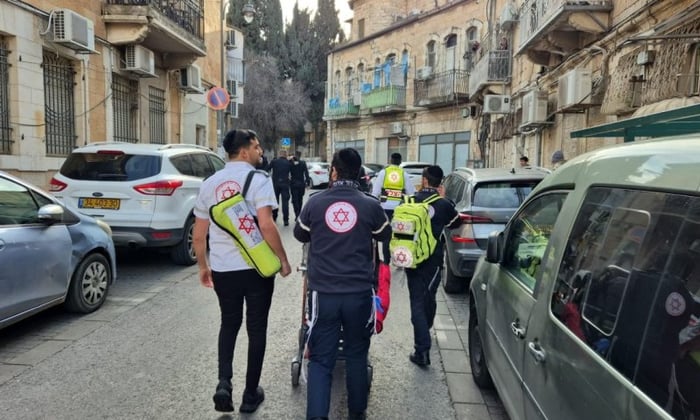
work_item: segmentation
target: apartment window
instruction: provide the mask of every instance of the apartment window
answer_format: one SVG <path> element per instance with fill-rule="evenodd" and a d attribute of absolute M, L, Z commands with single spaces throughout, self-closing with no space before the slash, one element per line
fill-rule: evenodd
<path fill-rule="evenodd" d="M 436 43 L 435 41 L 431 41 L 427 44 L 426 49 L 426 66 L 428 66 L 434 68 L 436 64 Z"/>
<path fill-rule="evenodd" d="M 11 138 L 11 130 L 9 122 L 9 66 L 8 59 L 9 51 L 5 39 L 0 36 L 0 154 L 10 154 L 12 141 Z"/>
<path fill-rule="evenodd" d="M 466 167 L 469 156 L 470 132 L 457 132 L 455 133 L 447 133 L 427 135 L 423 135 L 419 137 L 419 161 L 432 163 L 440 166 L 448 174 L 458 167 Z"/>
<path fill-rule="evenodd" d="M 149 85 L 149 116 L 150 138 L 150 143 L 159 144 L 166 144 L 166 126 L 165 91 Z"/>
<path fill-rule="evenodd" d="M 448 36 L 445 40 L 445 70 L 452 70 L 456 68 L 455 64 L 456 62 L 456 56 L 457 56 L 456 52 L 457 36 L 454 34 Z"/>
<path fill-rule="evenodd" d="M 71 61 L 58 55 L 54 52 L 44 51 L 42 64 L 44 81 L 46 153 L 50 156 L 68 156 L 76 144 L 76 138 L 75 125 L 76 121 L 74 97 L 74 77 L 75 73 Z"/>
<path fill-rule="evenodd" d="M 700 94 L 700 44 L 695 44 L 692 50 L 691 75 L 690 73 L 691 81 L 690 85 L 691 89 L 690 94 Z"/>
<path fill-rule="evenodd" d="M 467 40 L 471 42 L 472 41 L 478 41 L 478 31 L 476 27 L 471 27 L 466 31 Z"/>
<path fill-rule="evenodd" d="M 365 19 L 359 19 L 358 22 L 358 39 L 364 38 L 365 34 Z"/>
<path fill-rule="evenodd" d="M 389 157 L 394 153 L 400 153 L 404 161 L 408 160 L 407 157 L 407 141 L 394 137 L 382 138 L 376 139 L 375 144 L 376 149 L 375 152 L 375 158 L 377 163 L 389 163 Z"/>
<path fill-rule="evenodd" d="M 336 143 L 335 150 L 339 150 L 345 148 L 352 148 L 357 151 L 361 158 L 363 163 L 365 162 L 365 140 L 364 139 L 360 140 L 338 141 Z"/>
<path fill-rule="evenodd" d="M 117 74 L 113 74 L 112 89 L 112 99 L 114 112 L 114 140 L 133 143 L 138 143 L 137 129 L 138 113 L 138 82 L 134 80 L 130 80 Z"/>
<path fill-rule="evenodd" d="M 347 98 L 351 98 L 354 91 L 354 85 L 353 87 L 354 81 L 354 75 L 352 67 L 348 67 L 345 71 L 346 75 L 346 86 L 345 97 Z"/>

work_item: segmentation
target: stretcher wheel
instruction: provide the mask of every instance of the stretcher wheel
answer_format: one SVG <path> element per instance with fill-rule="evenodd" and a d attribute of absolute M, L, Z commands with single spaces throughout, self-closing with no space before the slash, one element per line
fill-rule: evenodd
<path fill-rule="evenodd" d="M 301 362 L 297 361 L 293 361 L 291 364 L 291 382 L 293 387 L 297 387 L 299 385 L 299 381 L 301 372 Z"/>
<path fill-rule="evenodd" d="M 373 377 L 373 369 L 372 365 L 368 365 L 367 368 L 367 383 L 368 389 L 371 389 Z"/>

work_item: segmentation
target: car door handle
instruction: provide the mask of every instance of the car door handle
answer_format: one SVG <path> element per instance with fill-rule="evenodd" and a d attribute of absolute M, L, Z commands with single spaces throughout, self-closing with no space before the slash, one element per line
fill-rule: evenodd
<path fill-rule="evenodd" d="M 525 334 L 526 330 L 520 326 L 519 321 L 517 319 L 511 323 L 510 327 L 512 332 L 517 338 L 521 339 L 525 338 Z"/>
<path fill-rule="evenodd" d="M 528 352 L 532 355 L 534 359 L 536 364 L 544 363 L 546 357 L 546 353 L 539 344 L 540 343 L 536 342 L 528 342 Z"/>

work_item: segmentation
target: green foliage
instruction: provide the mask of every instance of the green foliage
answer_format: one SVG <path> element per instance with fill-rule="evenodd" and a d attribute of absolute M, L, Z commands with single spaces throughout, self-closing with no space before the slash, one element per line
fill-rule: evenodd
<path fill-rule="evenodd" d="M 283 21 L 281 5 L 279 0 L 230 0 L 230 5 L 227 15 L 227 22 L 236 27 L 242 29 L 245 35 L 245 48 L 259 54 L 268 54 L 274 57 L 279 57 L 282 53 L 284 44 Z M 244 21 L 242 14 L 243 6 L 250 1 L 254 5 L 256 12 L 254 20 L 249 24 Z"/>

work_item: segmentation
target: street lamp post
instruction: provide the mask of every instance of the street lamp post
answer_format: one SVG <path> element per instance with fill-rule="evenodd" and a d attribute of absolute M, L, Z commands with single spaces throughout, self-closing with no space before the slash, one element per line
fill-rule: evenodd
<path fill-rule="evenodd" d="M 225 45 L 226 39 L 226 8 L 230 5 L 229 0 L 221 0 L 220 19 L 221 17 L 221 32 L 220 41 L 221 55 L 220 59 L 221 63 L 221 87 L 228 90 L 226 84 L 226 65 L 228 60 L 227 57 Z M 252 23 L 256 13 L 252 0 L 249 0 L 243 7 L 241 11 L 243 17 L 246 24 Z M 220 132 L 218 138 L 218 146 L 223 146 L 223 139 L 227 130 L 227 124 L 225 120 L 225 110 L 220 110 L 218 116 L 218 125 Z"/>

